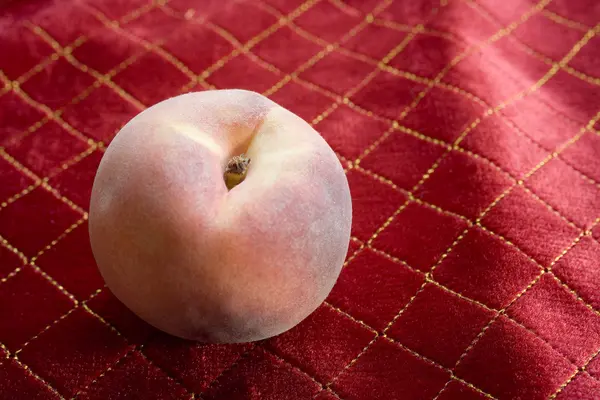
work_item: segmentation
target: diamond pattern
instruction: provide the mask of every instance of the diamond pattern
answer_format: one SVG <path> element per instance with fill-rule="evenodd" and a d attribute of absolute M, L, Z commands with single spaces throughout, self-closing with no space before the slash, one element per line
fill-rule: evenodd
<path fill-rule="evenodd" d="M 28 365 L 40 372 L 41 376 L 61 392 L 71 396 L 91 383 L 93 379 L 125 354 L 127 347 L 124 339 L 90 314 L 79 308 L 64 319 L 60 320 L 28 345 L 20 354 L 20 359 Z M 77 367 L 73 369 L 72 364 L 73 359 L 78 360 Z"/>
<path fill-rule="evenodd" d="M 385 250 L 405 261 L 412 266 L 426 272 L 432 268 L 446 250 L 467 226 L 466 222 L 456 217 L 440 213 L 436 210 L 411 202 L 390 224 L 386 229 L 379 234 L 373 243 L 375 247 Z M 415 253 L 415 247 L 421 250 Z"/>
<path fill-rule="evenodd" d="M 0 309 L 1 320 L 0 325 L 0 341 L 8 347 L 13 352 L 20 348 L 33 337 L 38 334 L 46 327 L 73 307 L 73 303 L 62 293 L 42 276 L 36 273 L 30 268 L 25 267 L 23 270 L 0 286 L 0 298 L 3 304 L 12 306 Z"/>
<path fill-rule="evenodd" d="M 341 105 L 315 127 L 327 141 L 331 147 L 345 157 L 350 159 L 354 159 L 361 155 L 365 148 L 382 136 L 385 131 L 389 128 L 388 124 L 371 118 L 345 105 Z"/>
<path fill-rule="evenodd" d="M 51 185 L 66 195 L 76 204 L 84 209 L 88 209 L 90 200 L 93 181 L 103 153 L 96 151 L 65 171 L 54 177 L 49 181 Z"/>
<path fill-rule="evenodd" d="M 587 393 L 600 393 L 600 382 L 594 379 L 587 375 L 579 374 L 556 398 L 560 400 L 571 399 L 581 399 L 588 398 L 592 399 L 594 397 L 587 397 Z"/>
<path fill-rule="evenodd" d="M 3 158 L 0 158 L 0 174 L 3 180 L 3 184 L 0 188 L 0 202 L 6 200 L 10 197 L 20 192 L 34 182 L 32 179 L 21 172 L 12 164 L 7 160 Z"/>
<path fill-rule="evenodd" d="M 582 227 L 591 224 L 595 218 L 595 214 L 600 208 L 600 188 L 596 185 L 586 180 L 569 166 L 559 159 L 555 158 L 540 169 L 527 181 L 529 186 L 538 194 L 552 205 L 559 211 Z"/>
<path fill-rule="evenodd" d="M 287 73 L 291 73 L 322 50 L 321 46 L 299 35 L 287 26 L 283 26 L 265 39 L 260 42 L 253 48 L 253 52 L 261 58 Z M 285 56 L 278 50 L 285 47 L 286 51 Z"/>
<path fill-rule="evenodd" d="M 0 246 L 0 279 L 3 279 L 18 268 L 23 266 L 24 262 L 14 251 L 4 246 Z"/>
<path fill-rule="evenodd" d="M 475 153 L 483 156 L 497 164 L 504 170 L 516 177 L 521 177 L 532 169 L 545 158 L 548 156 L 548 151 L 538 145 L 531 139 L 523 134 L 519 134 L 515 128 L 510 126 L 505 122 L 501 121 L 502 117 L 494 115 L 485 119 L 472 130 L 461 143 L 462 147 Z M 544 132 L 548 135 L 550 132 L 547 128 Z M 519 152 L 515 152 L 514 149 L 519 149 Z"/>
<path fill-rule="evenodd" d="M 35 132 L 28 135 L 19 141 L 6 147 L 6 151 L 13 157 L 23 165 L 35 173 L 41 176 L 46 176 L 58 167 L 63 163 L 85 150 L 88 146 L 86 143 L 68 133 L 61 126 L 54 122 L 50 121 L 42 126 Z"/>
<path fill-rule="evenodd" d="M 507 314 L 529 327 L 577 364 L 580 365 L 594 353 L 600 346 L 600 317 L 581 303 L 565 288 L 548 274 L 545 274 L 538 283 L 522 296 L 508 309 Z M 551 308 L 546 307 L 547 298 L 554 298 L 558 306 Z"/>
<path fill-rule="evenodd" d="M 353 259 L 343 270 L 335 286 L 329 296 L 328 300 L 345 311 L 363 320 L 368 324 L 379 330 L 383 330 L 402 307 L 406 305 L 422 284 L 424 280 L 423 276 L 402 264 L 395 263 L 381 256 L 370 250 L 365 250 Z"/>
<path fill-rule="evenodd" d="M 30 372 L 20 365 L 13 359 L 8 359 L 0 363 L 0 379 L 3 383 L 2 391 L 0 393 L 0 399 L 5 400 L 9 400 L 21 397 L 34 400 L 53 399 L 59 398 L 46 385 L 33 377 Z"/>
<path fill-rule="evenodd" d="M 411 103 L 416 97 L 425 87 L 409 80 L 386 72 L 381 72 L 372 80 L 369 85 L 362 89 L 351 98 L 357 104 L 379 115 L 392 119 L 396 119 Z"/>
<path fill-rule="evenodd" d="M 514 243 L 535 259 L 544 265 L 550 264 L 556 256 L 574 240 L 577 235 L 577 230 L 568 224 L 544 205 L 531 197 L 524 189 L 516 188 L 500 201 L 482 220 L 483 225 L 502 235 Z"/>
<path fill-rule="evenodd" d="M 570 19 L 589 25 L 594 25 L 597 21 L 596 15 L 600 10 L 600 5 L 592 0 L 586 0 L 579 2 L 576 4 L 572 4 L 567 0 L 557 0 L 548 5 L 548 9 L 553 11 Z"/>
<path fill-rule="evenodd" d="M 559 60 L 564 57 L 584 34 L 551 20 L 540 14 L 535 14 L 526 23 L 519 26 L 514 32 L 514 36 L 524 43 L 540 53 L 555 60 Z"/>
<path fill-rule="evenodd" d="M 501 309 L 508 305 L 516 295 L 527 287 L 540 272 L 540 268 L 525 255 L 500 239 L 486 232 L 478 227 L 473 227 L 435 270 L 433 276 L 435 280 L 460 293 L 470 298 L 481 302 L 492 308 Z"/>
<path fill-rule="evenodd" d="M 264 27 L 274 24 L 277 20 L 275 16 L 249 3 L 241 3 L 224 7 L 218 7 L 215 13 L 208 15 L 211 21 L 230 32 L 236 39 L 243 43 L 249 40 L 258 34 L 263 31 Z"/>
<path fill-rule="evenodd" d="M 388 334 L 411 349 L 447 367 L 452 367 L 467 347 L 481 330 L 493 317 L 494 313 L 466 300 L 460 298 L 433 285 L 427 285 L 424 289 L 406 309 L 400 317 L 391 327 Z M 427 333 L 436 332 L 432 335 Z"/>
<path fill-rule="evenodd" d="M 530 399 L 546 398 L 554 392 L 574 371 L 575 367 L 536 336 L 503 316 L 490 326 L 460 364 L 456 371 L 458 376 L 471 382 L 497 398 L 515 398 L 519 396 Z"/>
<path fill-rule="evenodd" d="M 0 210 L 0 234 L 13 245 L 24 252 L 26 256 L 33 256 L 61 234 L 81 216 L 66 204 L 41 187 L 38 187 L 17 201 Z M 35 235 L 32 235 L 32 227 L 35 227 Z"/>
<path fill-rule="evenodd" d="M 79 397 L 83 399 L 105 399 L 110 396 L 114 387 L 121 387 L 120 396 L 127 398 L 131 398 L 135 397 L 147 399 L 165 400 L 174 399 L 180 399 L 186 396 L 186 390 L 179 385 L 172 379 L 142 356 L 137 352 L 135 352 L 122 363 L 118 365 L 97 383 L 92 384 L 87 389 L 83 391 Z"/>
<path fill-rule="evenodd" d="M 600 309 L 600 265 L 596 262 L 600 256 L 600 243 L 589 237 L 584 237 L 580 241 L 567 255 L 559 260 L 555 265 L 552 270 L 555 275 L 572 288 L 587 302 L 596 309 Z"/>
<path fill-rule="evenodd" d="M 347 175 L 351 193 L 353 206 L 353 219 L 352 234 L 363 240 L 367 240 L 406 199 L 404 195 L 394 190 L 387 185 L 380 183 L 365 175 L 352 169 Z M 388 202 L 383 200 L 388 198 Z"/>
<path fill-rule="evenodd" d="M 189 82 L 188 78 L 172 64 L 154 53 L 147 53 L 126 69 L 116 75 L 113 79 L 119 86 L 134 96 L 144 104 L 149 106 L 173 96 L 177 95 L 180 88 L 184 85 Z M 153 72 L 150 79 L 144 72 L 151 71 Z M 165 82 L 162 76 L 170 76 L 169 82 Z"/>
<path fill-rule="evenodd" d="M 269 70 L 254 61 L 245 55 L 238 55 L 231 60 L 221 68 L 209 76 L 207 81 L 220 89 L 225 89 L 230 88 L 251 90 L 258 92 L 265 92 L 283 78 L 282 75 Z M 234 72 L 244 70 L 244 74 L 237 74 Z"/>
<path fill-rule="evenodd" d="M 283 357 L 293 363 L 299 365 L 301 369 L 316 377 L 320 381 L 329 381 L 346 365 L 374 338 L 374 333 L 329 307 L 322 306 L 307 319 L 293 329 L 269 341 L 268 346 Z M 329 332 L 324 339 L 320 332 Z"/>
<path fill-rule="evenodd" d="M 438 12 L 426 26 L 446 32 L 450 32 L 467 42 L 473 44 L 478 43 L 490 37 L 496 33 L 497 28 L 494 24 L 490 24 L 489 20 L 468 3 L 462 2 L 452 2 Z"/>
<path fill-rule="evenodd" d="M 101 85 L 82 100 L 75 104 L 67 106 L 63 112 L 62 117 L 66 122 L 87 136 L 104 143 L 109 144 L 119 129 L 138 113 L 139 111 L 136 107 L 107 86 Z M 110 115 L 110 118 L 105 118 L 105 115 Z"/>
<path fill-rule="evenodd" d="M 215 400 L 225 398 L 235 400 L 240 400 L 260 396 L 264 398 L 283 398 L 293 390 L 296 397 L 309 399 L 318 392 L 321 387 L 315 382 L 311 381 L 309 377 L 294 369 L 289 365 L 278 359 L 261 349 L 257 349 L 248 357 L 243 359 L 234 369 L 229 371 L 219 380 L 217 385 L 202 397 L 211 400 Z"/>
<path fill-rule="evenodd" d="M 369 24 L 356 35 L 344 42 L 343 47 L 358 53 L 366 55 L 378 60 L 386 56 L 397 44 L 402 42 L 408 33 L 392 29 L 382 26 L 374 24 Z"/>
<path fill-rule="evenodd" d="M 599 22 L 597 2 L 554 0 L 545 8 L 520 0 L 498 2 L 330 0 L 243 2 L 176 0 L 168 1 L 87 0 L 79 2 L 5 5 L 0 40 L 0 72 L 0 305 L 0 348 L 1 355 L 11 357 L 0 363 L 0 398 L 145 398 L 378 399 L 480 399 L 595 398 L 600 374 L 597 279 L 599 149 L 593 130 L 570 142 L 598 112 L 597 38 L 584 33 Z M 109 144 L 118 130 L 142 108 L 185 91 L 202 91 L 208 86 L 243 88 L 263 92 L 316 126 L 347 167 L 354 212 L 349 259 L 327 301 L 296 328 L 259 344 L 207 345 L 167 337 L 135 316 L 103 284 L 88 243 L 87 223 L 80 212 L 88 206 L 91 184 L 104 149 L 83 153 L 93 141 L 80 140 L 79 135 Z M 553 68 L 532 50 L 558 61 L 568 53 L 574 56 L 564 69 Z M 47 45 L 55 40 L 83 65 L 73 65 Z M 98 82 L 90 70 L 108 73 L 116 67 L 114 81 Z M 500 169 L 525 182 L 504 195 L 499 194 L 513 183 Z M 486 209 L 481 225 L 470 226 L 462 216 L 476 219 Z M 487 307 L 506 310 L 511 319 L 495 316 Z M 417 23 L 425 28 L 413 38 L 404 40 Z M 78 132 L 46 115 L 50 109 Z M 29 177 L 29 171 L 49 180 L 42 185 Z M 236 49 L 235 41 L 246 43 L 251 55 Z M 438 76 L 442 85 L 416 83 Z M 384 71 L 375 65 L 388 60 L 393 68 Z M 344 38 L 341 49 L 323 46 Z M 51 37 L 43 39 L 34 32 L 36 25 Z M 408 204 L 405 193 L 420 183 Z M 442 157 L 448 148 L 460 136 L 461 142 Z M 483 113 L 501 104 L 494 116 Z M 288 16 L 281 20 L 269 6 Z M 353 93 L 350 103 L 341 99 L 344 94 Z M 415 74 L 407 80 L 397 70 Z M 479 48 L 463 53 L 473 43 Z"/>
<path fill-rule="evenodd" d="M 332 52 L 317 62 L 314 66 L 300 74 L 300 77 L 332 91 L 343 94 L 357 85 L 373 70 L 373 66 L 361 61 L 338 52 Z M 344 74 L 339 74 L 340 69 L 344 71 Z"/>
<path fill-rule="evenodd" d="M 410 41 L 403 51 L 390 61 L 390 65 L 402 70 L 421 75 L 426 77 L 433 78 L 453 59 L 465 49 L 461 45 L 444 38 L 427 35 L 417 35 L 414 39 Z M 438 51 L 441 47 L 445 51 Z"/>
<path fill-rule="evenodd" d="M 322 94 L 293 81 L 288 83 L 269 97 L 275 102 L 288 109 L 307 121 L 311 121 L 327 109 L 334 102 L 329 98 Z"/>
<path fill-rule="evenodd" d="M 2 130 L 0 130 L 0 145 L 4 146 L 17 139 L 26 130 L 35 123 L 41 120 L 44 114 L 26 103 L 16 94 L 10 92 L 0 97 L 0 122 L 2 125 Z"/>
<path fill-rule="evenodd" d="M 108 29 L 104 29 L 94 33 L 91 37 L 73 51 L 73 56 L 81 62 L 103 74 L 106 74 L 128 58 L 143 51 L 141 46 L 128 40 L 124 40 L 121 35 Z"/>
<path fill-rule="evenodd" d="M 348 32 L 361 22 L 362 18 L 358 13 L 345 12 L 329 1 L 321 1 L 314 6 L 295 20 L 296 24 L 310 32 L 316 36 L 320 37 L 329 42 L 335 42 L 339 40 Z"/>
<path fill-rule="evenodd" d="M 15 79 L 24 74 L 45 58 L 53 53 L 52 48 L 38 36 L 21 24 L 14 24 L 8 29 L 3 29 L 0 33 L 0 54 L 10 54 L 12 57 L 3 57 L 0 61 L 0 69 L 7 75 L 9 79 Z M 23 47 L 27 48 L 27 51 L 20 51 Z"/>
<path fill-rule="evenodd" d="M 580 171 L 597 181 L 600 181 L 600 173 L 598 170 L 599 161 L 596 155 L 600 153 L 600 135 L 592 134 L 585 134 L 581 139 L 561 153 L 561 158 L 568 162 Z"/>
<path fill-rule="evenodd" d="M 595 37 L 590 40 L 587 46 L 582 49 L 569 63 L 569 65 L 582 72 L 595 77 L 600 77 L 600 67 L 598 67 L 600 62 L 599 58 L 600 46 L 600 38 Z"/>
<path fill-rule="evenodd" d="M 556 111 L 534 97 L 527 97 L 503 109 L 502 114 L 510 120 L 529 137 L 538 143 L 547 150 L 554 150 L 574 136 L 579 131 L 579 126 L 571 120 L 564 118 L 559 118 L 553 125 L 549 125 L 543 122 L 557 113 Z M 536 119 L 528 119 L 523 117 L 528 114 L 536 115 Z"/>
<path fill-rule="evenodd" d="M 31 16 L 32 22 L 40 27 L 47 32 L 62 46 L 66 46 L 70 45 L 78 38 L 102 28 L 102 24 L 100 20 L 93 15 L 85 5 L 79 2 L 71 2 L 62 4 L 60 8 L 38 8 L 38 12 Z"/>
<path fill-rule="evenodd" d="M 123 29 L 139 38 L 155 43 L 173 35 L 177 36 L 180 32 L 181 20 L 172 16 L 168 15 L 161 9 L 156 9 L 156 8 L 123 25 Z"/>
<path fill-rule="evenodd" d="M 36 259 L 36 264 L 45 272 L 51 276 L 62 286 L 80 300 L 86 300 L 94 291 L 103 286 L 103 281 L 96 267 L 89 242 L 88 231 L 88 224 L 85 222 L 74 229 L 70 232 L 54 246 Z"/>
<path fill-rule="evenodd" d="M 426 97 L 422 99 L 414 110 L 403 120 L 403 124 L 410 128 L 429 136 L 449 142 L 455 141 L 470 123 L 484 111 L 482 107 L 463 96 L 453 92 L 449 92 L 439 88 L 433 88 Z M 432 114 L 431 110 L 436 110 Z"/>
<path fill-rule="evenodd" d="M 90 75 L 82 71 L 71 64 L 63 58 L 59 58 L 57 61 L 52 63 L 42 71 L 36 74 L 28 80 L 22 86 L 23 90 L 35 100 L 53 109 L 58 109 L 68 104 L 71 100 L 94 82 L 94 78 Z"/>
<path fill-rule="evenodd" d="M 596 86 L 573 76 L 563 71 L 559 71 L 539 90 L 539 97 L 550 105 L 558 112 L 568 115 L 584 124 L 598 112 L 597 106 L 600 95 Z M 577 93 L 562 101 L 557 100 L 567 88 L 570 93 Z"/>
<path fill-rule="evenodd" d="M 510 180 L 496 169 L 480 159 L 471 157 L 466 154 L 458 152 L 450 152 L 440 163 L 436 170 L 417 192 L 418 196 L 447 210 L 475 219 L 485 210 L 488 205 L 510 185 Z M 459 189 L 459 194 L 451 197 L 445 195 L 448 191 Z"/>
<path fill-rule="evenodd" d="M 214 380 L 229 369 L 235 363 L 239 362 L 240 358 L 250 347 L 246 344 L 240 344 L 220 346 L 216 345 L 190 344 L 168 337 L 160 337 L 160 340 L 151 341 L 145 348 L 145 354 L 158 366 L 179 379 L 188 387 L 197 392 L 204 392 Z"/>
<path fill-rule="evenodd" d="M 429 363 L 385 339 L 378 339 L 357 362 L 354 366 L 343 372 L 338 380 L 334 383 L 333 387 L 344 399 L 362 399 L 369 398 L 374 400 L 394 398 L 410 399 L 431 398 L 441 389 L 448 378 L 448 373 L 440 368 Z M 383 369 L 374 367 L 380 363 L 387 366 Z"/>

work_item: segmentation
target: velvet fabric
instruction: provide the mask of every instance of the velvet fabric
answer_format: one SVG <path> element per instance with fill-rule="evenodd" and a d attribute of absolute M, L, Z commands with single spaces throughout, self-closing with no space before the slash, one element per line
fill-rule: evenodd
<path fill-rule="evenodd" d="M 0 5 L 0 399 L 284 399 L 353 400 L 600 399 L 600 3 L 596 0 L 214 0 L 12 0 Z M 347 260 L 338 281 L 325 303 L 296 328 L 258 344 L 210 345 L 185 341 L 160 333 L 134 316 L 105 286 L 94 263 L 87 231 L 87 214 L 93 177 L 105 149 L 121 126 L 146 107 L 180 93 L 230 87 L 260 91 L 312 123 L 335 150 L 345 168 L 352 193 L 354 219 Z"/>

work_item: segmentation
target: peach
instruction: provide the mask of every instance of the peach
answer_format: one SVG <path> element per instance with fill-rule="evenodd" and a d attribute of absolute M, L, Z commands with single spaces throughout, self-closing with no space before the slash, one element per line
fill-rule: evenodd
<path fill-rule="evenodd" d="M 217 343 L 254 341 L 280 334 L 302 321 L 324 301 L 338 277 L 348 248 L 351 223 L 351 200 L 348 184 L 339 160 L 323 138 L 304 120 L 258 93 L 241 90 L 217 90 L 182 95 L 163 101 L 142 112 L 125 125 L 110 144 L 100 164 L 93 186 L 89 217 L 89 231 L 93 252 L 103 278 L 114 295 L 143 320 L 170 334 L 188 339 Z"/>

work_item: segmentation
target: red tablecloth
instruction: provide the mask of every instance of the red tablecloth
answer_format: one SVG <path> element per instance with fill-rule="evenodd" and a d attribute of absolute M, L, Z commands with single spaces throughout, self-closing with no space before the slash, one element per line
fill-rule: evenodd
<path fill-rule="evenodd" d="M 329 0 L 193 1 L 104 0 L 70 1 L 13 1 L 0 12 L 0 398 L 5 399 L 345 399 L 600 399 L 600 187 L 600 3 L 596 0 L 476 0 Z M 298 327 L 278 337 L 256 344 L 206 345 L 173 339 L 143 324 L 112 296 L 97 272 L 87 238 L 87 211 L 92 181 L 103 152 L 120 126 L 146 106 L 186 91 L 228 87 L 245 88 L 264 93 L 314 124 L 345 164 L 355 206 L 352 239 L 347 262 L 327 302 Z"/>

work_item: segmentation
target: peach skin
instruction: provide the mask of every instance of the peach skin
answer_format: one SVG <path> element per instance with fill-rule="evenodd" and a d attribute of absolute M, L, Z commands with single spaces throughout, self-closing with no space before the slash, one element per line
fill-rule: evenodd
<path fill-rule="evenodd" d="M 114 138 L 101 161 L 93 186 L 89 217 L 89 231 L 93 252 L 102 276 L 115 296 L 142 319 L 161 330 L 181 338 L 219 343 L 256 341 L 280 334 L 302 321 L 324 301 L 338 277 L 348 248 L 352 214 L 350 192 L 342 166 L 331 148 L 311 126 L 296 115 L 257 93 L 241 90 L 216 90 L 182 95 L 154 105 L 133 118 Z"/>

